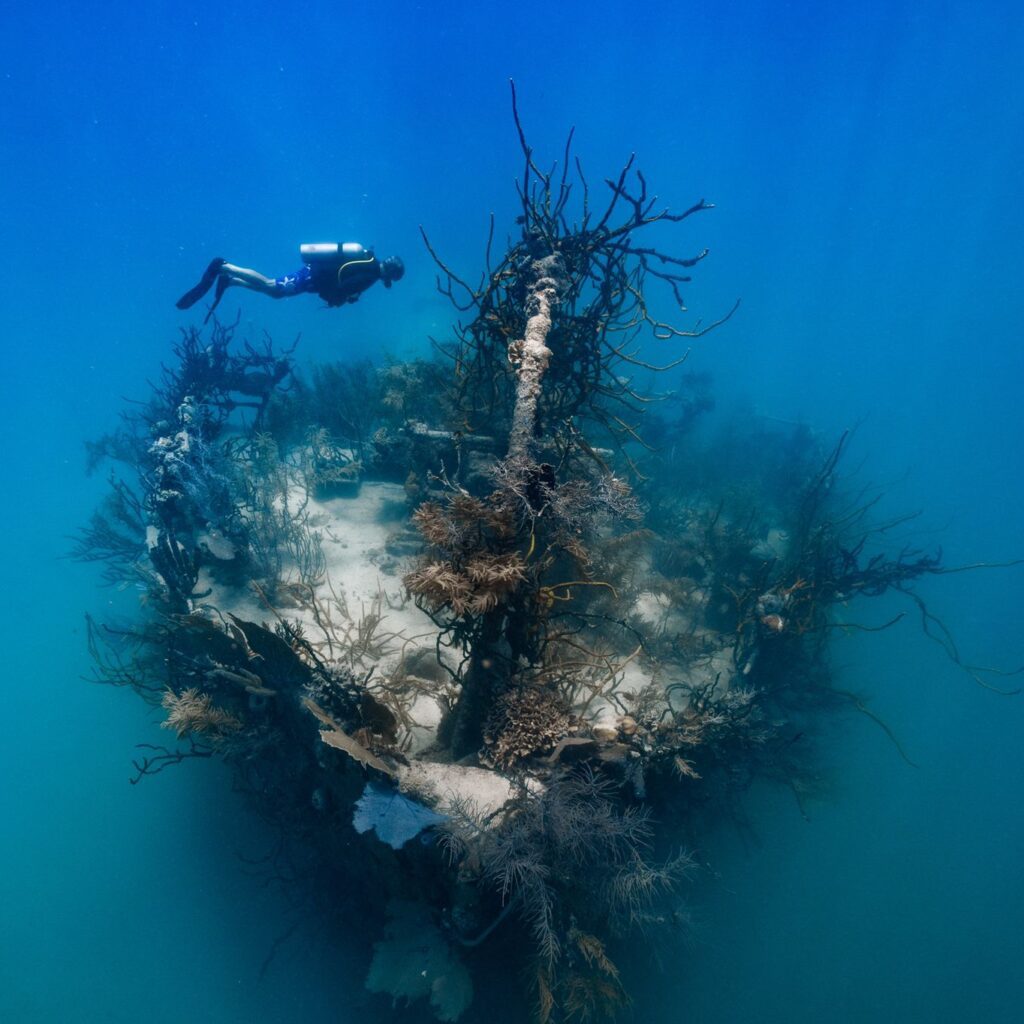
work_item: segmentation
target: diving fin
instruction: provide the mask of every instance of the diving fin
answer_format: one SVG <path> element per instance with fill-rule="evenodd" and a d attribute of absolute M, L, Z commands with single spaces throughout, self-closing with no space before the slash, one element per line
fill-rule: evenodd
<path fill-rule="evenodd" d="M 206 269 L 197 285 L 183 295 L 176 303 L 176 307 L 183 310 L 191 307 L 208 292 L 227 260 L 218 257 L 212 260 Z"/>
<path fill-rule="evenodd" d="M 207 323 L 217 307 L 224 293 L 231 283 L 231 279 L 225 276 L 218 277 L 214 300 L 204 319 L 204 324 Z"/>

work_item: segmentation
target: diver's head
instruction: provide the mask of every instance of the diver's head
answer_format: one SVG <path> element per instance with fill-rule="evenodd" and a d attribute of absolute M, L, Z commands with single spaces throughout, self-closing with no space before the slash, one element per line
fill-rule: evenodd
<path fill-rule="evenodd" d="M 401 279 L 404 275 L 405 271 L 403 262 L 397 255 L 383 260 L 381 264 L 381 278 L 386 288 L 390 288 L 392 283 Z"/>

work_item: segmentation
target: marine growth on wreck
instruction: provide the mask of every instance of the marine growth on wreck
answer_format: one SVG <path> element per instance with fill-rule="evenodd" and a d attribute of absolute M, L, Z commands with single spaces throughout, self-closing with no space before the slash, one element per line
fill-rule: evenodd
<path fill-rule="evenodd" d="M 467 278 L 443 261 L 443 224 L 426 243 L 460 323 L 421 360 L 377 365 L 338 362 L 300 371 L 293 353 L 245 338 L 228 322 L 184 329 L 147 401 L 128 407 L 120 428 L 90 446 L 91 461 L 111 467 L 111 492 L 79 538 L 77 555 L 102 563 L 106 582 L 144 588 L 138 619 L 128 626 L 89 620 L 89 642 L 101 680 L 129 688 L 162 711 L 165 743 L 139 747 L 133 783 L 192 758 L 220 758 L 233 767 L 239 787 L 281 836 L 272 868 L 312 899 L 310 914 L 363 899 L 375 916 L 367 989 L 443 1021 L 458 1021 L 472 1004 L 520 1004 L 540 1022 L 612 1020 L 630 1003 L 629 985 L 614 961 L 624 939 L 654 944 L 660 929 L 682 928 L 703 828 L 759 778 L 790 787 L 801 806 L 817 788 L 816 734 L 828 714 L 845 708 L 873 714 L 857 695 L 836 687 L 829 672 L 829 640 L 839 631 L 884 628 L 866 599 L 900 590 L 941 643 L 949 638 L 913 591 L 915 579 L 945 570 L 930 552 L 885 548 L 894 522 L 877 519 L 872 494 L 845 489 L 838 478 L 846 437 L 824 442 L 808 428 L 753 420 L 713 432 L 702 428 L 713 401 L 711 380 L 683 366 L 691 341 L 723 323 L 689 325 L 681 293 L 707 253 L 692 242 L 710 205 L 701 200 L 677 212 L 656 198 L 631 158 L 613 179 L 588 183 L 567 156 L 552 173 L 540 168 L 522 133 L 521 213 L 503 252 L 493 223 L 484 266 Z M 652 336 L 667 355 L 657 366 L 646 358 Z"/>

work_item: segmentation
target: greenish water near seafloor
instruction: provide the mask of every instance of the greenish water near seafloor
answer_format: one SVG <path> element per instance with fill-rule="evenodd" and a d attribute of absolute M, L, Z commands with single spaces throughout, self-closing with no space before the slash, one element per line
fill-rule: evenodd
<path fill-rule="evenodd" d="M 522 161 L 506 81 L 515 79 L 523 123 L 541 168 L 562 157 L 567 129 L 595 195 L 633 153 L 660 202 L 681 211 L 702 197 L 716 207 L 678 226 L 656 225 L 651 243 L 685 256 L 709 248 L 685 289 L 684 326 L 716 320 L 742 299 L 732 319 L 701 339 L 642 340 L 641 359 L 665 363 L 693 347 L 684 370 L 709 381 L 715 405 L 701 416 L 707 436 L 758 423 L 718 469 L 741 487 L 764 466 L 786 465 L 781 439 L 801 423 L 827 448 L 853 427 L 843 470 L 879 494 L 879 522 L 920 511 L 890 538 L 956 566 L 1024 558 L 1020 312 L 1024 98 L 1024 15 L 1014 3 L 710 4 L 325 4 L 125 4 L 6 8 L 0 16 L 0 236 L 5 280 L 0 315 L 5 472 L 4 736 L 0 756 L 0 1020 L 16 1022 L 162 1022 L 432 1021 L 426 1002 L 396 1007 L 364 986 L 380 924 L 361 915 L 368 883 L 353 875 L 354 910 L 328 916 L 263 870 L 278 836 L 232 786 L 232 773 L 216 759 L 187 761 L 131 786 L 138 743 L 165 744 L 164 714 L 124 690 L 93 684 L 85 617 L 126 624 L 145 612 L 142 586 L 103 587 L 99 566 L 66 557 L 106 491 L 108 467 L 87 476 L 85 443 L 106 434 L 174 361 L 172 346 L 202 318 L 173 304 L 214 256 L 277 275 L 295 270 L 301 241 L 354 240 L 405 260 L 405 279 L 336 311 L 305 295 L 278 302 L 233 288 L 217 312 L 239 322 L 235 338 L 291 346 L 299 371 L 339 359 L 404 362 L 427 356 L 459 316 L 435 289 L 436 268 L 418 233 L 421 223 L 449 265 L 477 280 L 493 211 L 496 254 L 515 236 Z M 1016 1021 L 1022 1003 L 1024 699 L 982 687 L 921 629 L 920 606 L 890 592 L 848 620 L 875 626 L 907 614 L 886 631 L 831 630 L 833 685 L 869 701 L 827 723 L 828 798 L 799 804 L 788 788 L 760 781 L 744 796 L 742 825 L 717 819 L 692 852 L 700 866 L 686 888 L 690 925 L 616 947 L 636 1020 L 721 1022 Z M 1023 663 L 1024 566 L 927 576 L 915 590 L 950 631 L 963 664 L 1014 671 Z M 462 1021 L 498 1020 L 500 966 L 490 964 Z M 508 999 L 508 1020 L 528 1020 L 528 1000 Z M 1023 679 L 986 673 L 981 680 L 1012 691 Z M 657 480 L 663 500 L 677 480 Z"/>

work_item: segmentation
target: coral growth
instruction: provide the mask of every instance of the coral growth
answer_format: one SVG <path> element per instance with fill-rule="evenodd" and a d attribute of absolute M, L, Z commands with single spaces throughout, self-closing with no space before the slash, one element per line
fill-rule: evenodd
<path fill-rule="evenodd" d="M 569 731 L 572 721 L 568 703 L 557 691 L 534 685 L 508 691 L 497 700 L 484 726 L 484 748 L 482 755 L 486 762 L 505 770 L 513 768 L 521 761 L 540 754 L 548 754 Z"/>
<path fill-rule="evenodd" d="M 430 562 L 407 575 L 403 580 L 411 593 L 422 598 L 435 610 L 447 607 L 458 617 L 465 614 L 476 616 L 491 611 L 526 580 L 525 566 L 518 554 L 512 552 L 504 554 L 478 554 L 460 567 L 449 561 Z"/>
<path fill-rule="evenodd" d="M 175 732 L 179 740 L 193 733 L 214 741 L 241 728 L 242 724 L 235 715 L 213 705 L 212 696 L 192 686 L 178 694 L 168 690 L 161 702 L 167 712 L 167 719 L 160 725 Z"/>
<path fill-rule="evenodd" d="M 502 907 L 513 909 L 532 934 L 537 960 L 548 990 L 554 992 L 579 972 L 580 936 L 653 923 L 657 901 L 669 894 L 688 873 L 691 862 L 684 854 L 659 863 L 649 860 L 646 852 L 654 832 L 646 809 L 621 805 L 618 784 L 586 764 L 575 770 L 554 772 L 541 793 L 524 792 L 497 827 L 488 828 L 468 805 L 459 809 L 447 826 L 446 847 L 451 857 L 470 867 L 497 896 Z M 601 945 L 601 961 L 597 965 L 604 982 L 618 978 Z M 593 967 L 598 947 L 592 941 L 586 947 Z"/>

